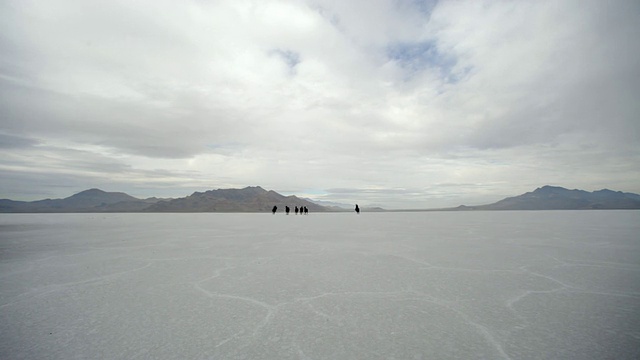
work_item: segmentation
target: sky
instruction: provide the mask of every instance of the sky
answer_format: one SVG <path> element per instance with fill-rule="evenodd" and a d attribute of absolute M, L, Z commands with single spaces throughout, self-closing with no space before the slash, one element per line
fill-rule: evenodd
<path fill-rule="evenodd" d="M 124 192 L 137 197 L 184 197 L 196 191 L 253 186 L 318 200 L 399 209 L 432 208 L 490 203 L 549 184 L 592 191 L 604 188 L 640 194 L 640 4 L 636 1 L 523 1 L 305 0 L 64 1 L 0 0 L 0 198 L 23 200 L 66 197 L 89 188 Z"/>

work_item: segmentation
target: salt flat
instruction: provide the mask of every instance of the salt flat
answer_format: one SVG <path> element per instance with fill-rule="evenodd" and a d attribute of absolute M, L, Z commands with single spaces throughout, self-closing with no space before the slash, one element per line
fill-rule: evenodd
<path fill-rule="evenodd" d="M 640 351 L 640 211 L 523 211 L 511 212 L 340 213 L 300 215 L 265 214 L 0 214 L 0 359 L 569 359 L 639 359 Z"/>

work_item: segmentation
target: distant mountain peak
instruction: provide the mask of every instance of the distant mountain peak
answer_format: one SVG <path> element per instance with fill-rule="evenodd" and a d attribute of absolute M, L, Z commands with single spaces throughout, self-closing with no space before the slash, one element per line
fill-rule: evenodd
<path fill-rule="evenodd" d="M 101 194 L 105 194 L 106 192 L 100 189 L 96 188 L 90 188 L 92 189 L 88 189 L 75 194 L 73 195 L 84 195 Z"/>
<path fill-rule="evenodd" d="M 286 205 L 293 209 L 296 206 L 305 206 L 311 211 L 327 211 L 327 208 L 293 196 L 286 197 L 272 190 L 268 191 L 259 186 L 249 186 L 244 188 L 224 189 L 209 190 L 203 193 L 196 192 L 190 196 L 159 202 L 150 206 L 144 211 L 157 212 L 270 212 L 273 206 L 277 206 L 279 211 L 284 211 Z"/>
<path fill-rule="evenodd" d="M 141 200 L 121 192 L 106 192 L 96 188 L 92 188 L 75 194 L 63 199 L 49 199 L 30 202 L 14 202 L 5 206 L 0 206 L 0 212 L 100 212 L 135 211 L 139 211 L 153 203 L 153 200 Z"/>
<path fill-rule="evenodd" d="M 538 192 L 546 193 L 553 192 L 571 191 L 573 191 L 566 188 L 558 186 L 546 185 L 541 187 L 540 187 L 533 191 L 535 192 L 533 193 Z"/>
<path fill-rule="evenodd" d="M 621 191 L 616 191 L 605 188 L 600 190 L 594 191 L 594 193 L 624 193 Z"/>
<path fill-rule="evenodd" d="M 93 188 L 86 190 L 82 191 L 71 196 L 67 199 L 71 198 L 86 197 L 115 197 L 124 198 L 137 199 L 127 194 L 122 192 L 107 192 L 97 188 Z"/>
<path fill-rule="evenodd" d="M 557 186 L 546 185 L 533 191 L 517 196 L 509 197 L 492 204 L 476 206 L 472 209 L 491 210 L 566 210 L 591 209 L 640 209 L 640 196 L 636 194 L 618 192 L 606 189 L 598 191 L 591 192 L 575 189 L 571 190 Z"/>
<path fill-rule="evenodd" d="M 565 188 L 557 186 L 549 185 L 545 185 L 536 189 L 537 190 L 548 190 L 561 189 L 565 189 Z"/>

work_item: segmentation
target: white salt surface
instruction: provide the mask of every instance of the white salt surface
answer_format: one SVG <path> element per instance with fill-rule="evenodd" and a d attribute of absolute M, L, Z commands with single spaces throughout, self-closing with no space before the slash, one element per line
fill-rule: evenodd
<path fill-rule="evenodd" d="M 553 212 L 460 212 L 329 214 L 291 215 L 275 214 L 13 214 L 0 216 L 0 359 L 639 359 L 640 351 L 640 211 L 557 211 Z"/>

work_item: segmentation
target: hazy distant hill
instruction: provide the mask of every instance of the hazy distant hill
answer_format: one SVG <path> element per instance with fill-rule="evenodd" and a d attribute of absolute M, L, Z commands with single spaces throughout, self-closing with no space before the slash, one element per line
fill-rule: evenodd
<path fill-rule="evenodd" d="M 29 202 L 8 200 L 4 199 L 0 200 L 0 212 L 116 212 L 139 211 L 158 201 L 159 200 L 154 198 L 148 199 L 139 199 L 121 192 L 107 192 L 97 189 L 89 189 L 63 199 L 48 199 Z"/>
<path fill-rule="evenodd" d="M 107 192 L 97 189 L 86 190 L 63 199 L 48 199 L 29 202 L 0 199 L 0 213 L 56 213 L 89 212 L 270 212 L 274 205 L 278 207 L 278 213 L 283 212 L 288 204 L 291 208 L 305 206 L 312 212 L 347 211 L 353 210 L 330 206 L 323 206 L 306 199 L 290 196 L 284 196 L 274 191 L 268 191 L 258 186 L 239 189 L 220 189 L 203 192 L 196 192 L 189 196 L 175 199 L 139 199 L 121 192 Z M 475 206 L 462 206 L 446 209 L 431 209 L 431 211 L 438 210 L 567 210 L 590 209 L 640 209 L 640 195 L 613 191 L 607 189 L 591 192 L 580 190 L 570 190 L 560 187 L 544 186 L 532 192 L 504 199 L 492 204 Z M 363 212 L 386 211 L 380 208 L 364 208 Z"/>
<path fill-rule="evenodd" d="M 570 210 L 593 209 L 640 209 L 640 195 L 631 193 L 618 192 L 606 189 L 592 192 L 581 190 L 569 190 L 565 188 L 552 186 L 544 186 L 532 192 L 528 192 L 518 196 L 506 198 L 495 203 L 486 205 L 474 206 L 461 206 L 455 209 L 462 210 Z"/>
<path fill-rule="evenodd" d="M 324 212 L 329 210 L 329 209 L 306 200 L 293 196 L 284 196 L 274 191 L 268 191 L 258 186 L 254 187 L 248 187 L 241 189 L 220 189 L 203 192 L 196 192 L 189 196 L 168 201 L 160 201 L 144 210 L 148 212 L 266 212 L 270 211 L 274 205 L 278 207 L 278 212 L 284 212 L 286 205 L 290 206 L 292 213 L 295 206 L 306 206 L 310 212 Z"/>
<path fill-rule="evenodd" d="M 16 201 L 6 199 L 0 200 L 0 212 L 8 213 L 75 212 L 269 212 L 275 204 L 278 208 L 278 212 L 284 212 L 286 204 L 293 210 L 295 206 L 301 207 L 306 206 L 310 212 L 320 212 L 331 211 L 331 209 L 294 196 L 284 196 L 274 191 L 268 191 L 258 186 L 241 189 L 221 189 L 195 193 L 186 197 L 174 199 L 159 199 L 155 198 L 139 199 L 121 192 L 107 192 L 97 189 L 92 189 L 84 191 L 63 199 L 48 199 L 30 202 Z"/>

